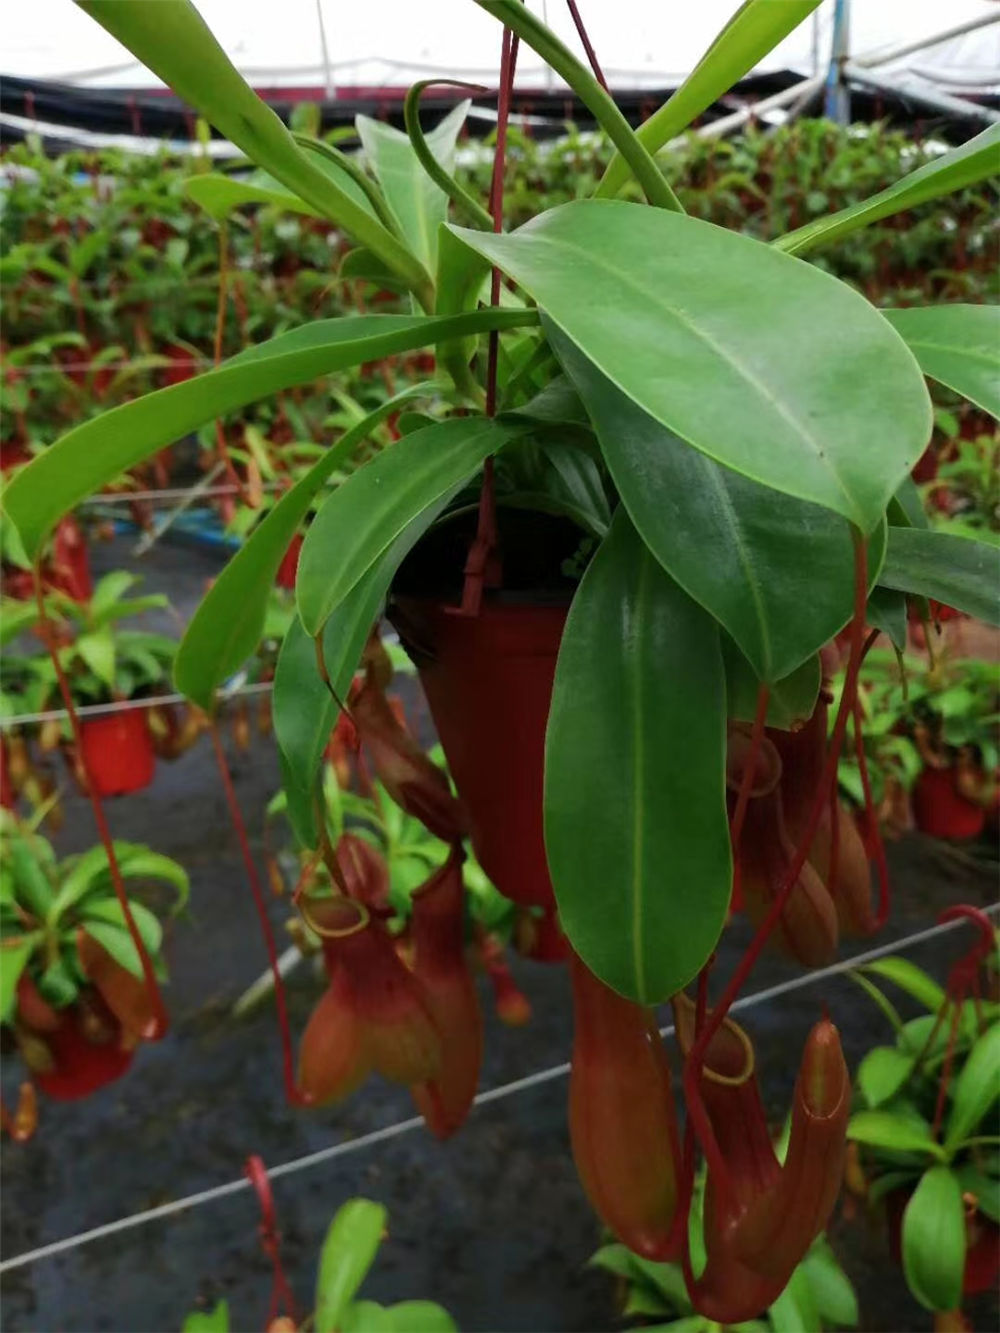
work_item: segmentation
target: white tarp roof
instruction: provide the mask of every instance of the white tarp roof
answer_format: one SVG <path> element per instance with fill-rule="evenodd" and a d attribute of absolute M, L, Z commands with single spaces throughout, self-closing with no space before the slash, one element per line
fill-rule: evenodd
<path fill-rule="evenodd" d="M 261 89 L 296 86 L 399 88 L 432 74 L 495 83 L 499 56 L 499 24 L 469 0 L 212 0 L 197 0 L 198 7 L 232 60 L 253 85 Z M 620 90 L 673 86 L 687 74 L 736 7 L 736 0 L 581 0 L 578 4 L 610 84 Z M 28 78 L 60 80 L 92 88 L 157 87 L 159 82 L 71 0 L 32 0 L 7 10 L 0 61 L 3 73 Z M 852 0 L 850 26 L 851 58 L 921 40 L 950 28 L 1000 13 L 996 0 Z M 880 67 L 887 73 L 925 80 L 945 93 L 1000 91 L 1000 22 L 959 35 Z M 790 69 L 815 74 L 828 62 L 834 0 L 828 0 L 761 64 L 760 70 Z M 559 88 L 559 84 L 530 49 L 522 47 L 516 76 L 519 88 Z M 580 49 L 564 0 L 529 0 L 530 5 L 575 49 Z M 131 4 L 149 3 L 155 12 L 158 0 L 128 0 Z M 321 19 L 329 66 L 324 65 Z"/>

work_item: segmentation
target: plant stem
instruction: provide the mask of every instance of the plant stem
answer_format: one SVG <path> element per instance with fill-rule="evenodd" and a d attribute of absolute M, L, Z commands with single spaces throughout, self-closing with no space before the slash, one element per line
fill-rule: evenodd
<path fill-rule="evenodd" d="M 633 131 L 613 100 L 593 75 L 573 55 L 548 27 L 538 19 L 518 0 L 474 0 L 480 6 L 509 28 L 530 46 L 568 83 L 595 117 L 628 164 L 651 204 L 678 212 L 684 211 L 672 189 L 661 173 L 654 159 Z"/>

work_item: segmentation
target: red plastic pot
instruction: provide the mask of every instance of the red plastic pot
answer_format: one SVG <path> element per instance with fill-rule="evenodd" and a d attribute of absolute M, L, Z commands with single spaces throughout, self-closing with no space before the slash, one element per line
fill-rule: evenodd
<path fill-rule="evenodd" d="M 302 534 L 296 534 L 292 539 L 282 559 L 277 572 L 275 582 L 277 587 L 288 590 L 294 590 L 299 560 L 304 539 Z"/>
<path fill-rule="evenodd" d="M 52 1058 L 53 1066 L 49 1071 L 35 1073 L 35 1081 L 45 1094 L 56 1100 L 75 1100 L 89 1095 L 101 1087 L 121 1077 L 131 1066 L 134 1050 L 122 1048 L 120 1026 L 94 992 L 88 996 L 86 1010 L 76 1004 L 61 1012 L 61 1024 L 56 1028 L 44 1033 L 44 1041 Z M 93 1039 L 98 1034 L 101 1040 Z"/>
<path fill-rule="evenodd" d="M 82 747 L 85 766 L 100 796 L 114 796 L 134 792 L 150 785 L 154 774 L 155 758 L 152 738 L 145 709 L 136 709 L 87 719 L 82 722 Z"/>
<path fill-rule="evenodd" d="M 555 903 L 545 855 L 543 831 L 543 775 L 545 735 L 557 655 L 568 608 L 561 606 L 485 602 L 478 616 L 464 617 L 440 603 L 400 597 L 395 621 L 419 668 L 428 703 L 456 785 L 470 815 L 472 845 L 483 870 L 501 892 L 517 903 L 547 907 Z"/>
<path fill-rule="evenodd" d="M 986 813 L 984 807 L 963 797 L 957 787 L 957 771 L 954 767 L 940 768 L 926 767 L 921 773 L 912 791 L 912 804 L 915 823 L 921 831 L 931 836 L 953 840 L 971 839 L 980 836 L 985 825 Z"/>

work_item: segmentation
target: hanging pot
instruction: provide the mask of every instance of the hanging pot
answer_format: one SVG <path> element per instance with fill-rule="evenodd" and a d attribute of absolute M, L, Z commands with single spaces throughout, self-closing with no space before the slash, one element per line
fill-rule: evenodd
<path fill-rule="evenodd" d="M 278 569 L 275 580 L 276 586 L 286 590 L 293 590 L 295 586 L 299 559 L 304 539 L 302 533 L 297 533 L 293 537 L 283 557 Z"/>
<path fill-rule="evenodd" d="M 957 785 L 958 769 L 954 765 L 944 768 L 924 767 L 912 791 L 912 804 L 915 823 L 919 830 L 933 837 L 954 840 L 967 840 L 976 838 L 982 833 L 986 819 L 986 811 L 983 806 L 967 799 L 960 792 Z"/>
<path fill-rule="evenodd" d="M 554 897 L 545 855 L 543 828 L 543 779 L 545 734 L 557 656 L 567 612 L 566 603 L 544 604 L 486 601 L 477 616 L 462 616 L 443 603 L 400 596 L 392 614 L 405 646 L 415 661 L 452 776 L 470 815 L 472 845 L 480 865 L 501 893 L 516 903 L 551 907 Z"/>
<path fill-rule="evenodd" d="M 99 796 L 106 797 L 126 794 L 146 788 L 152 782 L 155 766 L 155 756 L 145 708 L 136 708 L 82 720 L 82 755 L 86 768 Z"/>

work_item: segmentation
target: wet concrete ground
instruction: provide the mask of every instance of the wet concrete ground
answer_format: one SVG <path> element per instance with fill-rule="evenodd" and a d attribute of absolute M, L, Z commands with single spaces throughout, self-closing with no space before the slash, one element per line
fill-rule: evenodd
<path fill-rule="evenodd" d="M 191 915 L 173 928 L 169 941 L 171 1032 L 162 1043 L 141 1049 L 128 1076 L 85 1102 L 43 1105 L 41 1131 L 29 1145 L 3 1144 L 2 1247 L 3 1258 L 240 1176 L 246 1155 L 257 1152 L 272 1166 L 407 1118 L 413 1111 L 405 1091 L 373 1081 L 340 1108 L 303 1113 L 284 1105 L 274 1013 L 268 1004 L 240 1023 L 226 1016 L 229 1005 L 264 967 L 264 954 L 208 745 L 205 740 L 174 765 L 159 764 L 153 788 L 108 805 L 114 835 L 147 843 L 181 861 L 192 875 Z M 309 1301 L 319 1245 L 333 1211 L 348 1197 L 363 1193 L 389 1208 L 390 1233 L 364 1291 L 374 1299 L 434 1298 L 448 1307 L 464 1333 L 549 1333 L 620 1328 L 611 1281 L 584 1267 L 600 1238 L 571 1166 L 565 1118 L 566 1080 L 562 1077 L 479 1107 L 453 1142 L 441 1146 L 419 1129 L 274 1182 L 288 1276 L 303 1302 Z M 9 1333 L 135 1333 L 174 1330 L 198 1300 L 228 1299 L 234 1331 L 262 1328 L 268 1305 L 270 1267 L 256 1246 L 256 1201 L 247 1190 L 6 1273 L 2 1281 L 2 1327 Z M 870 1045 L 889 1038 L 882 1019 L 848 979 L 838 978 L 761 1005 L 742 1016 L 755 1041 L 767 1112 L 779 1123 L 787 1108 L 804 1036 L 824 1004 L 840 1027 L 851 1068 Z M 515 971 L 535 1010 L 531 1026 L 512 1032 L 488 1016 L 483 1088 L 492 1088 L 567 1060 L 572 1032 L 565 972 L 521 962 Z M 946 903 L 992 901 L 996 895 L 995 865 L 939 853 L 933 845 L 913 838 L 890 849 L 896 899 L 886 941 L 926 928 Z M 831 1239 L 858 1291 L 864 1330 L 930 1330 L 932 1316 L 916 1307 L 888 1256 L 882 1227 L 838 1218 Z M 186 615 L 217 562 L 198 553 L 162 545 L 146 561 L 148 590 L 164 588 Z M 237 790 L 259 854 L 264 807 L 278 785 L 273 743 L 255 738 L 250 756 L 233 759 Z M 80 850 L 96 841 L 88 806 L 70 795 L 59 851 Z M 300 1032 L 319 987 L 307 968 L 300 968 L 289 985 L 293 1027 Z M 942 979 L 957 942 L 949 936 L 911 950 L 913 960 Z M 794 974 L 780 959 L 766 957 L 750 981 L 751 992 Z M 987 1299 L 970 1308 L 977 1331 L 997 1328 L 997 1303 Z M 738 928 L 722 942 L 718 972 L 725 976 L 744 938 Z M 94 563 L 104 569 L 127 563 L 127 543 L 99 549 Z"/>

